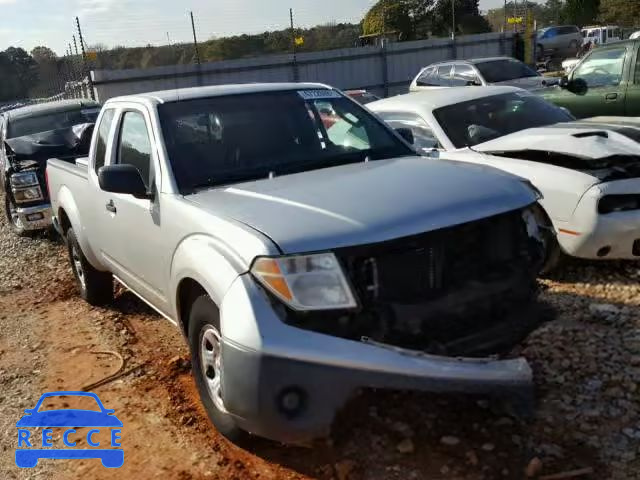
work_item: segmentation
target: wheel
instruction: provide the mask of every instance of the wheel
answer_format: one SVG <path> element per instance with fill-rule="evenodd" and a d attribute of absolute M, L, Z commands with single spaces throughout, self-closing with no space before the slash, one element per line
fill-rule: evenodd
<path fill-rule="evenodd" d="M 8 194 L 5 193 L 5 212 L 9 226 L 14 233 L 15 234 L 22 237 L 28 235 L 29 231 L 25 229 L 17 213 L 17 208 L 14 203 L 10 199 Z"/>
<path fill-rule="evenodd" d="M 110 303 L 113 299 L 114 295 L 113 290 L 113 278 L 111 273 L 99 271 L 90 264 L 83 253 L 72 228 L 70 228 L 66 235 L 68 252 L 73 273 L 78 283 L 80 290 L 81 297 L 90 304 L 96 306 L 101 306 Z"/>
<path fill-rule="evenodd" d="M 222 379 L 224 374 L 222 361 L 220 325 L 218 309 L 208 295 L 200 295 L 192 304 L 189 315 L 189 330 L 188 335 L 191 352 L 193 373 L 200 397 L 212 423 L 221 434 L 233 442 L 237 442 L 246 437 L 246 433 L 237 426 L 233 418 L 224 407 L 222 385 Z"/>

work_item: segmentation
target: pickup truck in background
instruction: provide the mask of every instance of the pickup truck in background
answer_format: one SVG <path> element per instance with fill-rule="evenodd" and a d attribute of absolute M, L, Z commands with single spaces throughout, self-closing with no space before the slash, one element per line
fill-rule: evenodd
<path fill-rule="evenodd" d="M 51 228 L 51 211 L 44 178 L 47 159 L 54 157 L 73 162 L 80 157 L 87 157 L 94 123 L 100 111 L 100 104 L 84 99 L 52 102 L 13 109 L 0 115 L 0 187 L 4 192 L 4 208 L 8 223 L 16 234 L 23 235 L 29 232 Z"/>
<path fill-rule="evenodd" d="M 599 116 L 640 116 L 640 39 L 605 44 L 593 49 L 574 67 L 568 75 L 562 78 L 559 85 L 537 92 L 549 101 L 566 108 L 577 118 L 583 118 Z"/>
<path fill-rule="evenodd" d="M 401 137 L 406 131 L 394 132 L 370 112 L 335 89 L 319 84 L 255 84 L 174 90 L 110 99 L 104 106 L 94 132 L 88 162 L 49 160 L 47 173 L 55 224 L 67 241 L 71 265 L 83 298 L 94 305 L 112 301 L 114 278 L 181 329 L 190 346 L 194 376 L 203 404 L 217 429 L 232 440 L 247 432 L 285 442 L 301 442 L 327 434 L 336 412 L 360 387 L 484 393 L 530 399 L 533 373 L 524 358 L 502 357 L 548 317 L 548 310 L 538 303 L 536 277 L 542 258 L 542 243 L 534 212 L 539 196 L 526 180 L 488 167 L 420 158 Z M 331 111 L 336 120 L 326 127 L 320 112 Z"/>

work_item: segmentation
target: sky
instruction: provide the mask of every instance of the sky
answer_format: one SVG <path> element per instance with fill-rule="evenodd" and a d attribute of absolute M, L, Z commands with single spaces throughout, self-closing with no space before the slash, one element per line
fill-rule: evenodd
<path fill-rule="evenodd" d="M 0 51 L 12 46 L 18 46 L 30 51 L 34 46 L 47 45 L 59 54 L 64 54 L 75 32 L 75 17 L 79 16 L 86 45 L 104 44 L 110 47 L 117 45 L 130 46 L 152 44 L 162 44 L 192 41 L 192 34 L 189 12 L 193 11 L 199 40 L 244 33 L 253 33 L 289 27 L 289 7 L 293 8 L 296 26 L 305 27 L 331 22 L 358 22 L 376 0 L 0 0 Z M 501 6 L 504 0 L 480 0 L 480 10 Z"/>

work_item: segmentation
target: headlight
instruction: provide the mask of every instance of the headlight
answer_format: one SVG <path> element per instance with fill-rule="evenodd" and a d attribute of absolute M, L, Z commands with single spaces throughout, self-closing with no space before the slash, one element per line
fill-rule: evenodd
<path fill-rule="evenodd" d="M 635 210 L 640 209 L 640 194 L 621 194 L 619 195 L 606 195 L 601 198 L 598 203 L 598 213 L 605 214 L 616 212 Z"/>
<path fill-rule="evenodd" d="M 39 186 L 37 187 L 32 187 L 17 189 L 13 189 L 13 195 L 16 203 L 24 203 L 39 200 L 43 198 L 41 190 Z"/>
<path fill-rule="evenodd" d="M 357 306 L 354 296 L 338 261 L 333 253 L 319 253 L 321 254 L 300 255 L 277 257 L 260 257 L 255 260 L 251 269 L 252 275 L 267 289 L 292 308 L 296 310 L 323 310 L 349 308 L 353 308 Z"/>
<path fill-rule="evenodd" d="M 38 179 L 35 172 L 23 172 L 21 173 L 16 173 L 12 174 L 10 178 L 10 182 L 12 187 L 21 187 L 37 185 L 39 184 Z"/>

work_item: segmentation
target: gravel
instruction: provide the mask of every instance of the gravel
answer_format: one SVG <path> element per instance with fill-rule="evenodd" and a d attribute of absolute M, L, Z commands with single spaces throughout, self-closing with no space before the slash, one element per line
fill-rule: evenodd
<path fill-rule="evenodd" d="M 533 477 L 588 467 L 596 469 L 596 478 L 616 480 L 639 480 L 640 473 L 640 264 L 632 262 L 595 263 L 571 261 L 554 278 L 542 280 L 543 298 L 557 309 L 558 317 L 535 332 L 517 352 L 529 360 L 534 370 L 538 402 L 535 419 L 527 422 L 512 416 L 491 399 L 461 400 L 457 398 L 398 392 L 394 393 L 378 392 L 371 399 L 355 400 L 356 412 L 340 423 L 334 442 L 335 462 L 318 469 L 320 478 L 445 478 L 480 479 Z M 42 369 L 43 355 L 38 347 L 38 314 L 24 313 L 18 304 L 14 311 L 0 311 L 0 351 L 4 344 L 21 344 L 24 357 L 18 360 L 0 352 L 0 446 L 3 451 L 0 471 L 11 471 L 6 478 L 22 474 L 8 469 L 13 460 L 16 421 L 24 408 L 38 399 L 37 372 Z M 0 221 L 0 302 L 31 289 L 35 306 L 76 295 L 63 245 L 45 235 L 18 239 Z"/>

